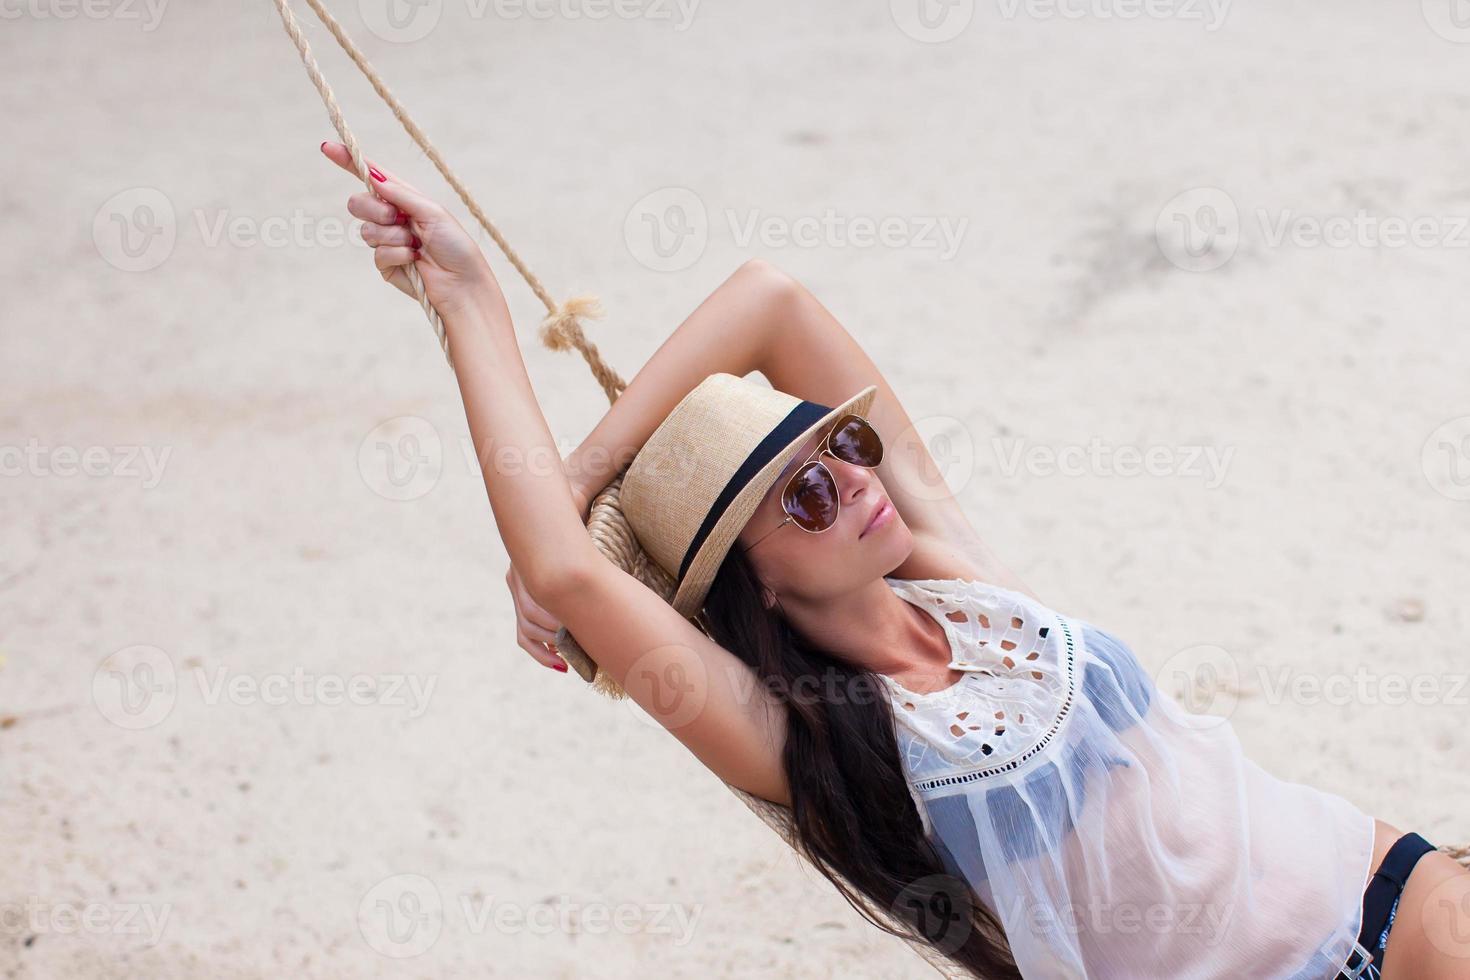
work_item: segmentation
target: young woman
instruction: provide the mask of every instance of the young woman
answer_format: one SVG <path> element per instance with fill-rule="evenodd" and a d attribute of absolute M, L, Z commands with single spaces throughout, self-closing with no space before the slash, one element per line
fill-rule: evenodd
<path fill-rule="evenodd" d="M 975 977 L 1381 977 L 1387 980 L 1437 980 L 1470 976 L 1470 874 L 1419 837 L 1369 817 L 1339 797 L 1275 779 L 1243 757 L 1228 722 L 1186 713 L 1154 685 L 1124 642 L 1102 628 L 1049 609 L 979 541 L 901 405 L 873 362 L 812 295 L 765 262 L 743 264 L 668 338 L 566 465 L 483 466 L 490 502 L 508 553 L 520 644 L 541 664 L 566 670 L 550 643 L 563 623 L 599 665 L 727 784 L 791 809 L 801 851 L 866 915 L 886 910 Z M 477 246 L 447 211 L 399 178 L 374 167 L 375 192 L 348 199 L 383 278 L 408 293 L 404 267 L 414 262 L 446 326 L 473 441 L 482 459 L 560 460 L 532 389 L 500 288 Z M 591 499 L 635 453 L 622 493 L 640 539 L 681 584 L 672 603 L 603 559 L 583 527 Z M 694 688 L 694 700 L 665 698 L 634 675 L 653 657 Z M 699 478 L 660 469 L 666 453 L 701 471 Z M 323 153 L 350 171 L 346 148 L 324 142 Z M 771 382 L 763 395 L 743 378 L 754 371 Z"/>

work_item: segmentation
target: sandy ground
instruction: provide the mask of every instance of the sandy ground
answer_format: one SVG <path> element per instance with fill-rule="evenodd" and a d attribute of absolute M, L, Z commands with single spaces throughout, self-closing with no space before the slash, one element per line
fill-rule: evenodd
<path fill-rule="evenodd" d="M 949 479 L 994 547 L 1050 604 L 1126 636 L 1163 681 L 1200 676 L 1199 708 L 1229 713 L 1255 759 L 1439 842 L 1470 839 L 1470 781 L 1464 772 L 1470 564 L 1470 396 L 1465 381 L 1470 36 L 1440 3 L 1162 3 L 1140 18 L 1124 0 L 1047 4 L 958 3 L 921 20 L 912 4 L 635 4 L 596 20 L 590 3 L 533 7 L 432 0 L 392 21 L 377 0 L 332 5 L 554 293 L 595 290 L 611 311 L 594 336 L 629 377 L 682 318 L 745 257 L 763 255 L 802 278 L 866 345 L 954 468 Z M 0 383 L 0 975 L 8 977 L 920 976 L 926 968 L 905 946 L 868 926 L 666 733 L 517 649 L 502 548 L 477 475 L 465 465 L 466 428 L 452 380 L 416 308 L 376 280 L 363 245 L 342 242 L 350 180 L 316 156 L 330 128 L 269 3 L 5 3 Z M 570 450 L 607 406 L 581 361 L 537 346 L 537 303 L 496 255 L 551 428 Z M 323 33 L 311 35 L 368 151 L 447 199 L 444 188 Z M 862 228 L 888 217 L 889 236 L 874 245 Z"/>

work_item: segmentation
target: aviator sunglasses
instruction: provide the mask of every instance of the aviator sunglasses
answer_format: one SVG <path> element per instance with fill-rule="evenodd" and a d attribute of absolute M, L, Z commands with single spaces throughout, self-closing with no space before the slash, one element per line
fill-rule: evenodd
<path fill-rule="evenodd" d="M 820 458 L 823 452 L 850 464 L 870 468 L 878 466 L 883 457 L 883 447 L 878 433 L 866 419 L 855 414 L 846 414 L 839 418 L 815 452 L 791 476 L 781 494 L 782 506 L 787 515 L 783 521 L 744 550 L 748 552 L 772 533 L 791 522 L 809 533 L 820 533 L 829 529 L 835 524 L 840 508 L 839 493 L 835 478 Z"/>

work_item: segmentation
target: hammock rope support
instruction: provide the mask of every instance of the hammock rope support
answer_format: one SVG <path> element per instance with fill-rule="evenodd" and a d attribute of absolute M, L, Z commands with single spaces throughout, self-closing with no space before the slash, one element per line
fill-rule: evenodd
<path fill-rule="evenodd" d="M 406 131 L 547 310 L 537 332 L 544 345 L 554 351 L 578 350 L 611 404 L 627 388 L 627 382 L 605 361 L 582 327 L 582 319 L 603 317 L 603 306 L 595 295 L 576 295 L 559 305 L 472 196 L 354 42 L 320 0 L 304 0 Z M 618 501 L 625 466 L 592 501 L 586 529 L 602 555 L 667 600 L 673 598 L 675 581 L 642 551 Z M 370 193 L 376 193 L 358 144 L 287 0 L 272 0 L 340 139 L 348 149 L 356 173 Z M 627 698 L 626 691 L 589 656 L 563 626 L 554 641 L 562 655 L 596 692 L 614 699 Z M 791 846 L 797 845 L 790 809 L 721 782 Z M 428 300 L 419 270 L 411 263 L 405 268 L 412 289 L 451 368 L 454 363 L 442 319 Z M 904 934 L 907 927 L 889 913 L 883 916 L 901 937 L 943 976 L 953 968 L 932 949 Z M 1442 845 L 1437 848 L 1470 869 L 1469 845 Z"/>

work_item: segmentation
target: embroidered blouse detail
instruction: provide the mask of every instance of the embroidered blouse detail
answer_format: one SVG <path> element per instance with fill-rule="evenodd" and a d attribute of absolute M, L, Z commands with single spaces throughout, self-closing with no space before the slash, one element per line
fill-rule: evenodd
<path fill-rule="evenodd" d="M 1000 920 L 1021 973 L 1030 978 L 1168 978 L 1179 980 L 1248 976 L 1302 979 L 1334 976 L 1353 950 L 1372 851 L 1374 821 L 1340 797 L 1276 778 L 1244 756 L 1228 719 L 1188 713 L 1157 687 L 1126 643 L 1090 623 L 1057 613 L 1027 595 L 976 581 L 885 579 L 896 593 L 943 624 L 961 680 L 940 691 L 919 694 L 884 674 L 906 779 L 925 830 L 952 875 L 963 878 Z"/>
<path fill-rule="evenodd" d="M 891 678 L 880 674 L 896 697 L 896 721 L 916 736 L 905 740 L 908 769 L 921 775 L 915 789 L 926 790 L 1009 771 L 1043 748 L 1065 722 L 1077 687 L 1075 641 L 1067 624 L 1052 612 L 1021 594 L 1003 591 L 975 582 L 955 581 L 949 589 L 944 582 L 888 579 L 891 585 L 937 619 L 949 637 L 953 655 L 949 668 L 967 672 L 953 687 L 927 694 L 911 692 Z M 976 710 L 976 698 L 983 700 L 986 709 Z"/>

